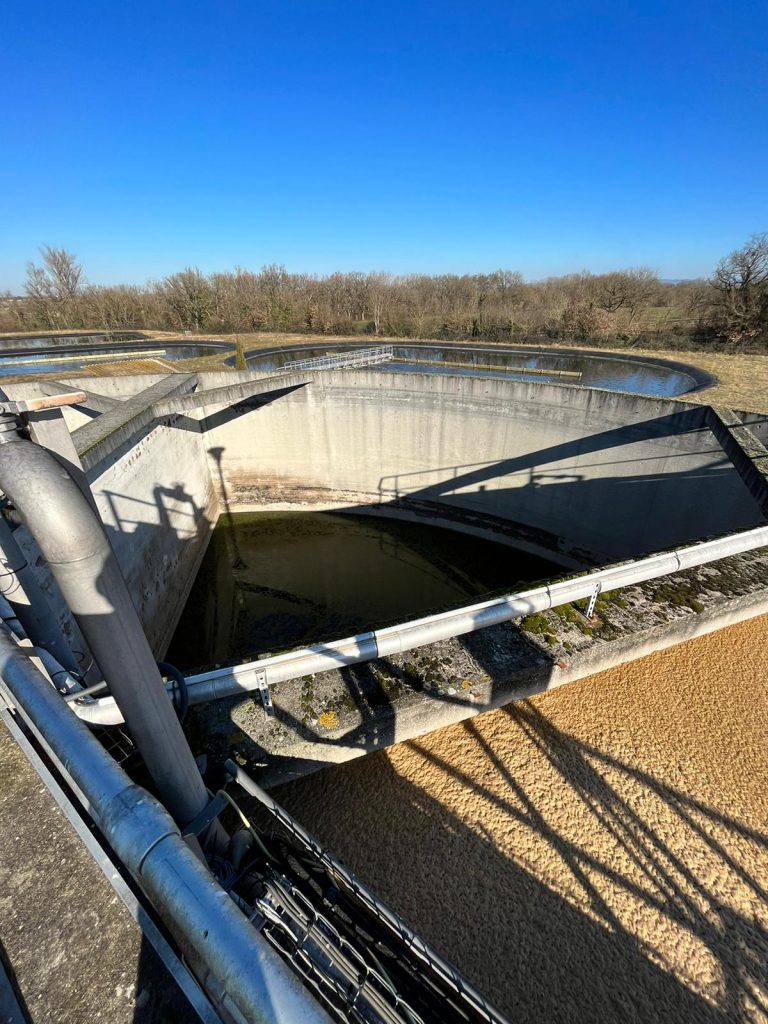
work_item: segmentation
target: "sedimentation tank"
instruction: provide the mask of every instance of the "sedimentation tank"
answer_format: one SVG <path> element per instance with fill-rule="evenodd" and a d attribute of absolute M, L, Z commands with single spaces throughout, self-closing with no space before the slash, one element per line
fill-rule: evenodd
<path fill-rule="evenodd" d="M 60 420 L 32 422 L 38 438 L 83 472 L 153 656 L 162 660 L 174 638 L 216 522 L 247 511 L 352 513 L 401 520 L 474 536 L 546 560 L 552 571 L 529 589 L 381 629 L 346 638 L 321 633 L 302 651 L 256 651 L 246 666 L 227 661 L 176 685 L 194 706 L 194 754 L 237 755 L 229 771 L 308 851 L 313 846 L 242 770 L 268 783 L 360 754 L 639 654 L 766 609 L 766 452 L 760 440 L 766 418 L 701 405 L 568 385 L 490 377 L 357 368 L 342 370 L 290 370 L 260 378 L 253 371 L 84 379 L 8 386 L 9 399 L 29 399 L 63 387 L 79 395 Z M 77 698 L 77 686 L 92 682 L 87 620 L 73 616 L 25 524 L 13 532 L 81 672 L 76 674 L 67 715 L 113 726 L 121 720 L 118 690 Z M 579 599 L 590 602 L 576 616 L 581 638 L 574 643 L 531 624 L 525 634 L 526 617 Z M 593 625 L 596 598 L 619 587 L 637 591 L 616 615 L 605 606 L 600 613 L 611 634 Z M 428 951 L 424 968 L 462 986 Z M 666 589 L 643 593 L 644 580 L 673 579 Z M 489 624 L 475 646 L 459 638 Z M 226 576 L 240 555 L 234 549 L 219 570 Z M 201 947 L 195 946 L 194 973 L 213 982 L 200 967 Z M 341 886 L 354 885 L 333 864 L 328 869 Z M 223 804 L 197 829 L 200 836 L 220 813 Z M 356 697 L 350 706 L 336 698 L 345 690 Z M 204 703 L 221 692 L 228 700 Z M 102 812 L 112 822 L 114 803 Z M 221 959 L 205 968 L 221 972 Z"/>
<path fill-rule="evenodd" d="M 706 407 L 561 385 L 360 370 L 284 377 L 262 396 L 231 405 L 216 403 L 200 411 L 140 418 L 144 399 L 129 396 L 162 382 L 162 377 L 100 379 L 99 390 L 114 401 L 120 414 L 140 416 L 129 425 L 115 426 L 114 412 L 94 418 L 76 410 L 67 413 L 96 501 L 157 655 L 165 651 L 213 526 L 221 512 L 256 509 L 346 509 L 421 520 L 507 542 L 556 559 L 570 569 L 625 559 L 760 524 L 764 515 L 708 424 Z M 210 390 L 248 382 L 248 373 L 200 374 L 200 389 Z M 91 380 L 72 378 L 69 386 L 93 386 Z"/>

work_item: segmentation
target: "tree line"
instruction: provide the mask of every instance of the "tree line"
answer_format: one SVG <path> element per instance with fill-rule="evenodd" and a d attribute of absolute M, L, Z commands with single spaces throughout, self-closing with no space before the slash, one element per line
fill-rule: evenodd
<path fill-rule="evenodd" d="M 369 273 L 295 274 L 273 263 L 256 272 L 240 269 L 207 275 L 192 267 L 142 286 L 89 284 L 75 256 L 63 248 L 43 247 L 39 263 L 28 263 L 24 296 L 0 296 L 0 331 L 97 330 L 108 332 L 151 329 L 196 333 L 237 334 L 261 331 L 382 337 L 514 341 L 556 339 L 595 343 L 683 347 L 694 343 L 768 351 L 768 234 L 759 234 L 719 262 L 710 279 L 667 282 L 645 267 L 600 274 L 580 272 L 529 283 L 516 271 L 500 270 L 487 274 L 445 275 Z"/>

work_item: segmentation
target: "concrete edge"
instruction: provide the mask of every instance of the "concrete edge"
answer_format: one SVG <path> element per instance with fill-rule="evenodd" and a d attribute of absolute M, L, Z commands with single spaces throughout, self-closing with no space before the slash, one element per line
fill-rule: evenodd
<path fill-rule="evenodd" d="M 706 423 L 736 470 L 763 513 L 768 517 L 768 449 L 748 427 L 744 426 L 738 414 L 729 408 L 720 406 L 707 406 L 706 411 Z"/>
<path fill-rule="evenodd" d="M 274 772 L 267 767 L 258 779 L 265 788 L 275 787 L 332 764 L 343 763 L 398 743 L 406 742 L 484 713 L 640 659 L 648 655 L 744 621 L 768 613 L 768 590 L 723 602 L 712 610 L 690 615 L 601 645 L 580 657 L 574 656 L 566 667 L 553 662 L 539 670 L 528 670 L 501 684 L 489 702 L 481 705 L 442 702 L 434 697 L 421 694 L 400 704 L 388 705 L 381 713 L 395 716 L 392 741 L 382 745 L 373 740 L 354 746 L 345 746 L 338 736 L 332 744 L 301 741 L 293 754 L 287 752 Z M 316 758 L 322 752 L 322 765 Z"/>

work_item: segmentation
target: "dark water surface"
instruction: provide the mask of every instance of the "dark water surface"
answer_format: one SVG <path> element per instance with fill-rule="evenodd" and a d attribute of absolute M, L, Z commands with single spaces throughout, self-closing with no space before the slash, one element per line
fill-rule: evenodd
<path fill-rule="evenodd" d="M 55 372 L 63 375 L 75 373 L 92 362 L 124 361 L 133 359 L 156 358 L 168 361 L 197 358 L 229 350 L 230 346 L 226 344 L 205 343 L 175 344 L 149 339 L 136 340 L 137 335 L 116 336 L 107 341 L 102 340 L 104 336 L 88 336 L 59 338 L 51 337 L 12 339 L 12 346 L 8 344 L 0 346 L 0 377 L 15 375 L 32 375 Z"/>
<path fill-rule="evenodd" d="M 79 334 L 74 333 L 61 335 L 42 335 L 34 337 L 22 336 L 13 336 L 0 339 L 0 351 L 7 349 L 30 351 L 38 349 L 60 349 L 79 348 L 83 346 L 97 346 L 101 344 L 119 344 L 124 342 L 143 341 L 147 343 L 151 340 L 138 332 L 124 331 L 110 334 L 94 332 Z"/>
<path fill-rule="evenodd" d="M 515 380 L 579 384 L 585 386 L 659 397 L 671 397 L 689 392 L 701 386 L 694 367 L 690 375 L 685 369 L 630 357 L 622 357 L 580 352 L 566 352 L 474 346 L 462 348 L 434 345 L 403 346 L 394 344 L 394 361 L 379 364 L 374 368 L 387 372 L 420 372 L 483 376 L 505 376 Z M 332 348 L 303 348 L 264 355 L 254 353 L 248 359 L 248 368 L 265 371 L 279 370 L 286 362 L 329 355 Z M 559 376 L 561 371 L 580 373 L 580 378 Z M 518 371 L 532 369 L 546 372 L 533 374 Z M 386 343 L 372 341 L 367 347 Z M 337 350 L 349 352 L 350 348 Z"/>
<path fill-rule="evenodd" d="M 166 658 L 186 671 L 234 663 L 290 648 L 343 637 L 511 591 L 522 585 L 563 572 L 553 563 L 510 547 L 442 528 L 365 515 L 326 513 L 279 513 L 239 513 L 219 520 Z"/>

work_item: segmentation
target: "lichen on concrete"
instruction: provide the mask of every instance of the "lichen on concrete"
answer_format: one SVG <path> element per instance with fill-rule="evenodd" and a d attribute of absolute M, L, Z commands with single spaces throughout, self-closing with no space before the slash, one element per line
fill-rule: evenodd
<path fill-rule="evenodd" d="M 636 657 L 641 652 L 665 646 L 728 620 L 757 614 L 768 606 L 768 552 L 757 550 L 618 591 L 599 594 L 593 619 L 587 621 L 585 601 L 562 607 L 368 663 L 306 677 L 271 687 L 275 716 L 267 719 L 258 694 L 226 699 L 194 709 L 192 725 L 197 749 L 219 757 L 234 756 L 268 786 L 323 766 L 381 748 L 458 720 Z M 239 740 L 232 743 L 233 725 Z"/>

